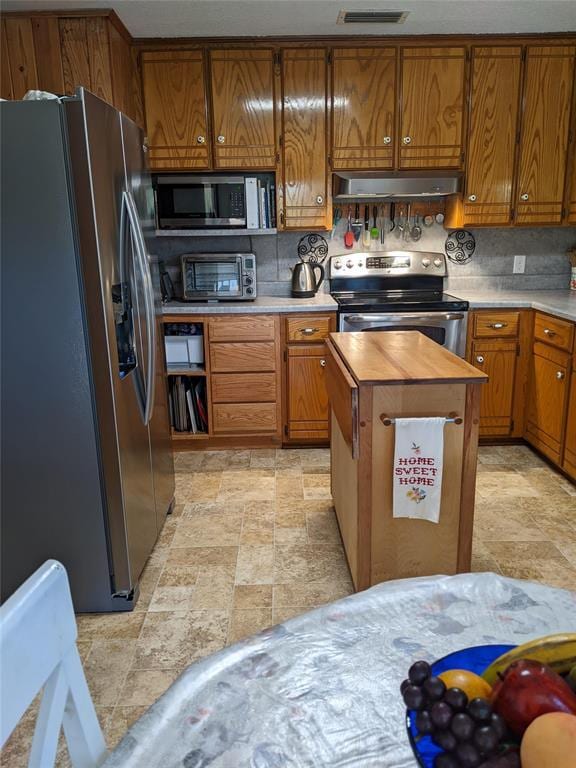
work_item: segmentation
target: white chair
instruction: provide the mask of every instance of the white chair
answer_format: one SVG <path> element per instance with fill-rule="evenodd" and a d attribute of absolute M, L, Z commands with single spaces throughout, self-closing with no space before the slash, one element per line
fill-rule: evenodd
<path fill-rule="evenodd" d="M 40 690 L 44 687 L 29 756 L 29 768 L 51 768 L 55 761 L 60 731 L 63 726 L 69 753 L 74 768 L 96 768 L 103 763 L 108 754 L 103 736 L 91 698 L 76 645 L 77 629 L 66 570 L 62 564 L 50 559 L 32 575 L 0 608 L 0 748 L 4 744 Z"/>

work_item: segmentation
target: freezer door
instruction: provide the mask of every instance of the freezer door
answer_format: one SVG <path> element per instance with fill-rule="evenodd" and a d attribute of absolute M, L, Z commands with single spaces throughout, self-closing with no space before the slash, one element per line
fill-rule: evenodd
<path fill-rule="evenodd" d="M 79 89 L 80 100 L 68 102 L 66 106 L 73 183 L 75 188 L 81 264 L 92 361 L 94 388 L 105 485 L 114 592 L 127 595 L 134 587 L 157 537 L 157 529 L 148 428 L 145 421 L 146 371 L 142 339 L 146 326 L 142 265 L 139 259 L 137 233 L 129 226 L 121 119 L 119 112 L 85 90 Z"/>
<path fill-rule="evenodd" d="M 152 408 L 149 425 L 151 458 L 152 462 L 158 531 L 162 526 L 166 515 L 173 501 L 175 488 L 173 456 L 171 443 L 165 358 L 161 317 L 161 302 L 160 285 L 157 261 L 149 253 L 155 226 L 154 197 L 150 177 L 147 169 L 143 134 L 137 125 L 122 114 L 122 126 L 128 193 L 135 205 L 144 244 L 144 261 L 152 291 L 154 333 L 151 349 L 145 343 L 143 353 L 146 364 L 150 365 Z"/>

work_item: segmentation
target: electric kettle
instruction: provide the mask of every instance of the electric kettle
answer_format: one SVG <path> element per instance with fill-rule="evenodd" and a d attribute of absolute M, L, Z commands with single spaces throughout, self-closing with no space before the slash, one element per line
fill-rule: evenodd
<path fill-rule="evenodd" d="M 319 263 L 311 263 L 301 261 L 295 265 L 293 269 L 291 293 L 293 298 L 310 298 L 314 296 L 322 283 L 325 275 L 323 266 Z M 319 270 L 319 276 L 317 280 L 315 270 Z"/>

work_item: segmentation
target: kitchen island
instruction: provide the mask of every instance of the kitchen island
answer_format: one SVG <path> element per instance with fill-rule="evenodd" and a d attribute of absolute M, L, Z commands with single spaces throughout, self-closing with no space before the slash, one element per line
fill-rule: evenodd
<path fill-rule="evenodd" d="M 331 408 L 331 484 L 336 512 L 355 588 L 359 590 L 390 579 L 469 571 L 471 555 L 481 385 L 487 380 L 486 375 L 417 331 L 365 333 L 332 333 L 328 342 L 326 380 Z M 442 417 L 447 420 L 443 432 L 443 469 L 440 493 L 440 510 L 438 523 L 420 519 L 394 517 L 393 490 L 396 418 Z"/>

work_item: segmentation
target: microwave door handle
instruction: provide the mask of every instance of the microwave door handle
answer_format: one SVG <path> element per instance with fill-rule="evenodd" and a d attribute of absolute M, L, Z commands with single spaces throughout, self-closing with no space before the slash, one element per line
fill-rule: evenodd
<path fill-rule="evenodd" d="M 144 424 L 149 424 L 153 410 L 155 391 L 156 343 L 155 308 L 153 288 L 150 268 L 143 235 L 135 203 L 131 194 L 125 191 L 123 194 L 137 257 L 137 261 L 144 290 L 144 295 L 146 326 L 147 362 L 145 385 L 145 400 L 143 418 Z"/>

